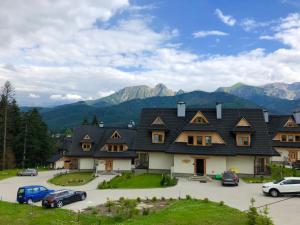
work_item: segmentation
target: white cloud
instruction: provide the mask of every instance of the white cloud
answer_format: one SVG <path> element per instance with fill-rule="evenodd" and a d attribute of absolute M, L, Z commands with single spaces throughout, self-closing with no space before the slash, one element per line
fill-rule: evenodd
<path fill-rule="evenodd" d="M 230 34 L 221 31 L 215 30 L 211 30 L 209 31 L 200 31 L 193 33 L 193 36 L 196 38 L 201 38 L 209 36 L 226 36 Z"/>
<path fill-rule="evenodd" d="M 29 98 L 35 98 L 33 99 L 37 98 L 40 98 L 40 95 L 32 93 L 30 93 L 29 96 Z"/>
<path fill-rule="evenodd" d="M 272 36 L 268 35 L 263 35 L 259 37 L 259 39 L 264 40 L 272 40 L 276 39 Z"/>
<path fill-rule="evenodd" d="M 234 26 L 236 24 L 236 20 L 230 15 L 224 15 L 222 11 L 219 9 L 217 9 L 216 8 L 215 13 L 222 22 L 230 26 Z"/>
<path fill-rule="evenodd" d="M 105 97 L 110 95 L 114 93 L 116 91 L 98 91 L 97 93 L 99 98 Z"/>
<path fill-rule="evenodd" d="M 246 31 L 248 32 L 253 31 L 259 28 L 263 28 L 268 27 L 279 22 L 278 20 L 272 20 L 263 22 L 257 21 L 251 18 L 245 18 L 240 22 L 240 26 Z"/>
<path fill-rule="evenodd" d="M 78 101 L 76 100 L 80 100 L 84 99 L 79 95 L 75 94 L 69 94 L 63 95 L 57 94 L 55 95 L 51 95 L 49 98 L 53 100 L 74 100 Z"/>

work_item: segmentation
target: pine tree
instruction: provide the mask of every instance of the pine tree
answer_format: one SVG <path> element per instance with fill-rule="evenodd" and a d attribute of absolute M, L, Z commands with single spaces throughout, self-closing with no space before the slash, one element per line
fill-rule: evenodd
<path fill-rule="evenodd" d="M 85 117 L 83 120 L 82 125 L 89 125 L 89 122 L 87 118 Z"/>
<path fill-rule="evenodd" d="M 92 125 L 97 126 L 99 126 L 99 122 L 97 117 L 98 116 L 94 115 L 92 123 Z"/>

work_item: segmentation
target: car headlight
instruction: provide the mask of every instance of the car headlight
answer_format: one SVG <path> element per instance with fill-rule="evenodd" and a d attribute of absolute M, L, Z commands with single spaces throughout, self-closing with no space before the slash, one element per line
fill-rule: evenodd
<path fill-rule="evenodd" d="M 269 188 L 271 186 L 261 186 L 264 188 Z"/>

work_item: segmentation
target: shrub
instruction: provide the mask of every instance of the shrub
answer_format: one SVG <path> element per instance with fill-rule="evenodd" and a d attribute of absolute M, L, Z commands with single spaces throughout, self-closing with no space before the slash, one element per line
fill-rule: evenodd
<path fill-rule="evenodd" d="M 160 185 L 164 187 L 173 186 L 177 184 L 177 179 L 175 178 L 171 178 L 171 176 L 166 174 L 162 174 L 162 179 L 161 177 Z"/>
<path fill-rule="evenodd" d="M 206 203 L 210 202 L 209 201 L 209 199 L 208 198 L 204 198 L 203 202 L 204 201 Z"/>
<path fill-rule="evenodd" d="M 186 195 L 186 199 L 189 200 L 193 199 L 192 198 L 190 195 Z"/>
<path fill-rule="evenodd" d="M 105 181 L 104 181 L 99 184 L 98 185 L 98 189 L 107 189 L 111 188 L 111 186 L 109 182 Z"/>
<path fill-rule="evenodd" d="M 157 200 L 158 199 L 154 196 L 152 199 L 152 202 L 156 202 Z"/>
<path fill-rule="evenodd" d="M 255 201 L 252 197 L 251 202 L 248 212 L 247 210 L 247 225 L 274 225 L 272 221 L 269 217 L 268 214 L 269 214 L 268 209 L 266 206 L 264 209 L 262 215 L 259 214 L 256 207 L 254 207 L 254 203 Z"/>
<path fill-rule="evenodd" d="M 120 197 L 119 200 L 121 202 L 122 202 L 126 199 L 124 197 Z"/>
<path fill-rule="evenodd" d="M 165 197 L 161 197 L 161 201 L 165 201 L 166 200 Z"/>
<path fill-rule="evenodd" d="M 220 201 L 219 204 L 220 206 L 224 206 L 224 201 Z"/>
<path fill-rule="evenodd" d="M 108 200 L 105 205 L 107 208 L 109 213 L 110 212 L 111 212 L 112 207 L 114 206 L 114 202 L 110 200 Z"/>
<path fill-rule="evenodd" d="M 124 173 L 124 175 L 126 179 L 130 179 L 132 177 L 132 173 Z"/>
<path fill-rule="evenodd" d="M 136 200 L 138 203 L 141 202 L 141 198 L 139 197 L 138 196 Z"/>
<path fill-rule="evenodd" d="M 142 213 L 142 215 L 149 215 L 150 211 L 149 208 L 143 208 Z"/>
<path fill-rule="evenodd" d="M 284 177 L 296 176 L 300 176 L 300 172 L 293 168 L 294 169 L 289 168 L 285 168 L 285 167 L 281 165 L 271 164 L 269 166 L 271 173 L 272 179 L 278 180 Z"/>

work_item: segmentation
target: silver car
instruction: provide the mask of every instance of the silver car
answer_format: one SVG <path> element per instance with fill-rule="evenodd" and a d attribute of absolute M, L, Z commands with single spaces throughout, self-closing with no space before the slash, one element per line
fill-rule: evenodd
<path fill-rule="evenodd" d="M 17 173 L 18 176 L 36 176 L 38 175 L 38 171 L 35 169 L 25 169 Z"/>

